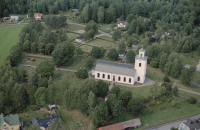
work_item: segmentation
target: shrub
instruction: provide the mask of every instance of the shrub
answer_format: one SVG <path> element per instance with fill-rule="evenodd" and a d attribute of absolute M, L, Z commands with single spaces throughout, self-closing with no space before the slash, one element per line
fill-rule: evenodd
<path fill-rule="evenodd" d="M 166 75 L 163 80 L 165 81 L 163 82 L 170 82 L 170 80 Z"/>
<path fill-rule="evenodd" d="M 171 106 L 173 107 L 177 104 L 175 102 L 171 102 Z"/>
<path fill-rule="evenodd" d="M 166 100 L 168 101 L 166 102 L 171 102 L 172 99 L 170 98 Z"/>
<path fill-rule="evenodd" d="M 158 65 L 157 61 L 152 61 L 150 62 L 150 66 L 151 66 L 155 68 L 159 67 L 158 66 Z"/>
<path fill-rule="evenodd" d="M 162 104 L 164 105 L 161 105 L 157 108 L 160 110 L 164 110 L 166 107 L 166 105 Z"/>
<path fill-rule="evenodd" d="M 152 114 L 153 112 L 154 111 L 150 108 L 146 108 L 145 111 L 146 114 Z"/>
<path fill-rule="evenodd" d="M 145 103 L 149 103 L 150 102 L 150 98 L 144 98 L 141 100 Z"/>
<path fill-rule="evenodd" d="M 28 109 L 30 109 L 34 111 L 39 110 L 41 108 L 37 105 L 29 105 Z"/>
<path fill-rule="evenodd" d="M 158 101 L 157 104 L 158 105 L 162 104 L 162 101 Z"/>
<path fill-rule="evenodd" d="M 86 69 L 81 69 L 79 70 L 75 73 L 78 78 L 83 78 L 83 79 L 88 77 L 88 73 Z"/>
<path fill-rule="evenodd" d="M 150 102 L 150 106 L 154 106 L 155 105 L 155 101 L 151 101 L 153 102 Z"/>
<path fill-rule="evenodd" d="M 177 95 L 178 93 L 178 87 L 176 85 L 172 90 L 173 95 Z"/>
<path fill-rule="evenodd" d="M 45 105 L 45 108 L 49 111 L 50 110 L 48 106 L 49 105 Z"/>
<path fill-rule="evenodd" d="M 189 99 L 188 98 L 188 102 L 191 104 L 196 104 L 197 100 L 196 98 L 192 97 Z"/>
<path fill-rule="evenodd" d="M 163 102 L 167 100 L 167 97 L 166 96 L 162 96 L 161 98 L 160 96 L 160 100 Z"/>
<path fill-rule="evenodd" d="M 171 84 L 165 82 L 164 84 L 163 82 L 161 86 L 164 86 L 165 87 L 167 91 L 171 91 L 172 89 Z"/>
<path fill-rule="evenodd" d="M 48 113 L 43 114 L 43 117 L 49 117 L 50 115 L 50 113 L 46 112 Z"/>

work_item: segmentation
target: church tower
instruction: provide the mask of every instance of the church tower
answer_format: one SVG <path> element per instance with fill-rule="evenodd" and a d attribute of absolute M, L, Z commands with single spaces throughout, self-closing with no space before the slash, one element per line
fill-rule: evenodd
<path fill-rule="evenodd" d="M 135 78 L 135 82 L 144 83 L 146 74 L 147 60 L 147 58 L 149 57 L 145 56 L 145 51 L 147 50 L 144 50 L 143 48 L 139 50 L 139 55 L 136 55 L 135 60 L 135 67 L 136 73 Z"/>

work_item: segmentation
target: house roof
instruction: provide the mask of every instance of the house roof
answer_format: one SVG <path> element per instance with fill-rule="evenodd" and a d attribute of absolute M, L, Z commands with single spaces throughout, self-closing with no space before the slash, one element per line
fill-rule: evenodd
<path fill-rule="evenodd" d="M 200 122 L 197 120 L 195 120 L 187 119 L 186 122 L 184 122 L 185 125 L 191 129 L 189 130 L 193 130 L 200 129 Z"/>
<path fill-rule="evenodd" d="M 165 32 L 169 33 L 169 31 L 163 30 Z"/>
<path fill-rule="evenodd" d="M 77 39 L 84 39 L 84 35 L 82 35 L 76 38 Z"/>
<path fill-rule="evenodd" d="M 123 130 L 124 128 L 122 124 L 123 123 L 118 123 L 116 124 L 115 124 L 103 127 L 100 127 L 99 130 Z"/>
<path fill-rule="evenodd" d="M 51 105 L 49 104 L 48 106 L 51 110 L 51 108 L 55 108 L 57 106 L 55 104 Z"/>
<path fill-rule="evenodd" d="M 33 124 L 37 124 L 42 127 L 47 128 L 49 123 L 52 121 L 50 120 L 57 119 L 57 122 L 60 118 L 60 116 L 53 116 L 55 117 L 45 118 L 47 119 L 42 119 L 36 118 L 32 119 L 31 123 Z"/>
<path fill-rule="evenodd" d="M 0 126 L 2 126 L 4 122 L 11 126 L 17 125 L 21 124 L 20 123 L 19 119 L 18 114 L 14 115 L 13 114 L 6 116 L 5 117 L 2 113 L 0 116 Z"/>
<path fill-rule="evenodd" d="M 79 9 L 72 9 L 72 11 L 79 11 Z"/>
<path fill-rule="evenodd" d="M 124 128 L 133 127 L 140 126 L 141 124 L 140 118 L 135 118 L 137 119 L 133 119 L 128 121 L 122 122 L 122 123 L 124 127 Z"/>
<path fill-rule="evenodd" d="M 129 22 L 127 21 L 118 21 L 118 24 L 123 23 L 121 24 L 125 25 Z"/>
<path fill-rule="evenodd" d="M 98 128 L 97 130 L 122 130 L 130 127 L 134 127 L 134 128 L 141 125 L 141 123 L 140 118 L 135 118 L 137 119 L 134 119 L 127 121 L 115 124 L 103 127 Z"/>
<path fill-rule="evenodd" d="M 44 15 L 41 13 L 34 13 L 34 18 L 37 17 L 42 17 Z"/>
<path fill-rule="evenodd" d="M 95 66 L 94 71 L 97 71 L 110 73 L 122 75 L 134 77 L 136 73 L 136 70 L 134 69 L 134 65 L 125 64 L 121 63 L 112 62 L 103 60 L 98 60 L 96 67 Z"/>
<path fill-rule="evenodd" d="M 10 16 L 20 16 L 20 14 L 10 14 Z"/>

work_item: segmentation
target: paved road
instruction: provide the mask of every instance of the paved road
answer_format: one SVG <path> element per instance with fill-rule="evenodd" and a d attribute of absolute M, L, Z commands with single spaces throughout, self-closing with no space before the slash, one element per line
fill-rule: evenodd
<path fill-rule="evenodd" d="M 172 126 L 173 127 L 178 128 L 182 122 L 185 122 L 187 118 L 189 118 L 193 120 L 194 119 L 200 118 L 200 114 L 198 115 L 194 115 L 196 116 L 189 117 L 179 120 L 175 121 L 165 124 L 151 128 L 145 130 L 170 130 Z"/>
<path fill-rule="evenodd" d="M 65 71 L 78 72 L 75 70 L 71 70 L 67 69 L 57 68 L 55 67 L 56 70 Z M 36 68 L 36 66 L 28 65 L 23 64 L 19 64 L 17 65 L 23 66 Z"/>

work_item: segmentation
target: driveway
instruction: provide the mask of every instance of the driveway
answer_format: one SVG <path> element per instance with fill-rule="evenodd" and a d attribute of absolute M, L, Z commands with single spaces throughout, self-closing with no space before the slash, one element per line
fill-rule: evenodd
<path fill-rule="evenodd" d="M 198 115 L 194 115 L 196 116 L 189 117 L 175 121 L 165 124 L 151 128 L 145 130 L 170 130 L 172 126 L 173 127 L 178 128 L 182 122 L 183 122 L 187 121 L 185 120 L 189 118 L 193 120 L 199 118 L 200 118 L 200 114 Z"/>

